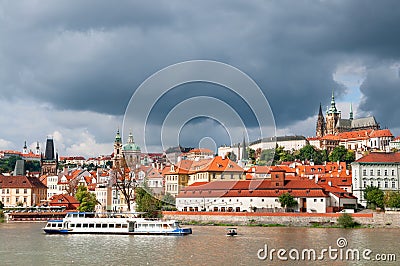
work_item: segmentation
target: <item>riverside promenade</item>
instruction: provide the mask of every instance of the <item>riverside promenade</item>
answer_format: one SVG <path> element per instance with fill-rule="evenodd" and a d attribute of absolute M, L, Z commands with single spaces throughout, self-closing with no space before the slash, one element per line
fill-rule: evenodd
<path fill-rule="evenodd" d="M 246 212 L 191 212 L 169 211 L 163 211 L 163 217 L 167 219 L 175 219 L 187 223 L 195 222 L 201 224 L 233 224 L 237 225 L 272 224 L 277 224 L 289 226 L 311 226 L 315 224 L 326 225 L 332 225 L 337 223 L 337 220 L 343 213 L 268 213 Z M 357 222 L 364 226 L 379 227 L 393 227 L 400 228 L 400 212 L 373 212 L 369 213 L 354 213 L 350 214 L 354 219 Z"/>

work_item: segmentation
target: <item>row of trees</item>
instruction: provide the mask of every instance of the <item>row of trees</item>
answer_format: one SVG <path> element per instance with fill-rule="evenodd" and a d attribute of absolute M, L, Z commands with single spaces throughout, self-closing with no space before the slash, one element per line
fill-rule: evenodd
<path fill-rule="evenodd" d="M 15 167 L 16 161 L 22 159 L 18 156 L 11 156 L 7 158 L 0 159 L 0 173 L 9 173 L 13 171 Z M 30 172 L 36 172 L 40 171 L 40 162 L 38 161 L 25 161 L 25 170 L 29 171 Z"/>
<path fill-rule="evenodd" d="M 372 209 L 379 208 L 400 208 L 400 192 L 394 191 L 390 191 L 384 192 L 380 189 L 377 187 L 372 186 L 368 186 L 364 191 L 364 197 L 367 201 L 367 207 Z"/>
<path fill-rule="evenodd" d="M 328 161 L 334 162 L 339 161 L 344 161 L 349 164 L 355 160 L 355 155 L 354 151 L 346 149 L 344 146 L 338 146 L 334 148 L 332 152 L 328 154 L 327 150 L 319 150 L 311 145 L 307 145 L 299 150 L 295 151 L 290 151 L 284 150 L 284 147 L 278 147 L 274 150 L 259 150 L 255 151 L 250 149 L 248 154 L 254 154 L 253 162 L 254 162 L 260 165 L 264 165 L 271 161 L 274 165 L 282 162 L 289 161 L 299 160 L 304 161 L 309 160 L 313 160 L 315 164 L 323 164 L 323 162 Z"/>

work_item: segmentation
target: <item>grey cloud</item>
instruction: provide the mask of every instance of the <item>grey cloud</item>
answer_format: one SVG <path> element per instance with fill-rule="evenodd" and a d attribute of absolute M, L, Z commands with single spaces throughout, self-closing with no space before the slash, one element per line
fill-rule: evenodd
<path fill-rule="evenodd" d="M 398 15 L 400 1 L 343 1 L 232 1 L 228 4 L 222 1 L 183 2 L 177 1 L 144 2 L 124 1 L 113 3 L 106 1 L 81 1 L 72 3 L 68 1 L 10 1 L 0 3 L 0 41 L 0 98 L 12 101 L 16 99 L 33 99 L 37 102 L 50 104 L 57 110 L 84 110 L 113 115 L 121 116 L 134 90 L 150 75 L 168 65 L 190 59 L 208 59 L 221 61 L 239 68 L 252 77 L 260 86 L 270 103 L 278 127 L 287 127 L 315 115 L 320 101 L 324 105 L 329 104 L 331 90 L 335 89 L 337 99 L 346 99 L 346 88 L 333 80 L 332 75 L 339 64 L 352 58 L 359 60 L 369 68 L 400 59 L 400 19 Z M 392 88 L 391 78 L 371 72 L 362 87 L 365 98 L 361 110 L 376 112 L 382 123 L 390 127 L 393 122 L 385 104 L 380 107 L 373 107 L 369 104 L 379 98 L 374 88 L 383 87 Z M 167 105 L 157 108 L 161 115 L 168 109 Z M 251 115 L 244 110 L 244 116 L 250 119 Z M 395 95 L 399 95 L 396 91 L 389 89 Z M 190 95 L 180 94 L 180 98 Z"/>
<path fill-rule="evenodd" d="M 382 127 L 396 128 L 400 127 L 400 122 L 398 118 L 400 115 L 400 107 L 399 109 L 400 96 L 399 91 L 400 87 L 399 66 L 395 66 L 389 63 L 387 63 L 368 70 L 366 79 L 361 86 L 361 90 L 365 97 L 360 105 L 360 109 L 374 115 Z"/>

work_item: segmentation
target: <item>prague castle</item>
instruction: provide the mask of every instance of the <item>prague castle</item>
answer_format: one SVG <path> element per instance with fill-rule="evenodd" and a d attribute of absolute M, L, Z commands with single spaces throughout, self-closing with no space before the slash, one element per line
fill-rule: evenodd
<path fill-rule="evenodd" d="M 361 118 L 354 119 L 353 116 L 352 106 L 350 106 L 350 110 L 349 119 L 345 119 L 341 118 L 341 111 L 337 110 L 334 97 L 334 93 L 332 92 L 331 104 L 329 108 L 326 112 L 326 118 L 324 118 L 322 110 L 321 103 L 320 106 L 317 120 L 316 131 L 316 137 L 322 137 L 326 135 L 336 135 L 343 132 L 347 132 L 360 130 L 371 129 L 380 129 L 380 127 L 373 116 Z"/>

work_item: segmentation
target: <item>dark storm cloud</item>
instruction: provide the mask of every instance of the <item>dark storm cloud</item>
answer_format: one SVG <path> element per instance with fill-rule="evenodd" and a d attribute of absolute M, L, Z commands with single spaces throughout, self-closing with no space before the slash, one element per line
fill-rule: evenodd
<path fill-rule="evenodd" d="M 0 85 L 2 90 L 14 92 L 0 97 L 28 97 L 51 104 L 57 109 L 88 110 L 103 113 L 122 115 L 133 92 L 148 76 L 168 65 L 189 59 L 205 59 L 220 60 L 239 68 L 256 80 L 270 102 L 278 126 L 286 126 L 314 115 L 320 102 L 327 106 L 333 87 L 338 98 L 345 96 L 346 88 L 333 80 L 332 76 L 340 63 L 357 58 L 369 66 L 399 59 L 400 35 L 400 2 L 396 1 L 262 1 L 198 2 L 174 1 L 148 2 L 121 1 L 114 3 L 103 1 L 78 1 L 2 2 L 0 17 L 2 40 L 0 44 Z M 374 95 L 365 86 L 364 90 L 367 103 Z M 375 83 L 385 82 L 382 75 Z"/>
<path fill-rule="evenodd" d="M 373 115 L 374 115 L 382 127 L 387 127 L 391 128 L 396 127 L 400 127 L 400 110 L 399 106 L 400 98 L 400 80 L 399 73 L 400 65 L 388 65 L 384 66 L 380 66 L 369 70 L 366 78 L 361 87 L 361 91 L 366 96 L 360 105 L 360 109 Z"/>

